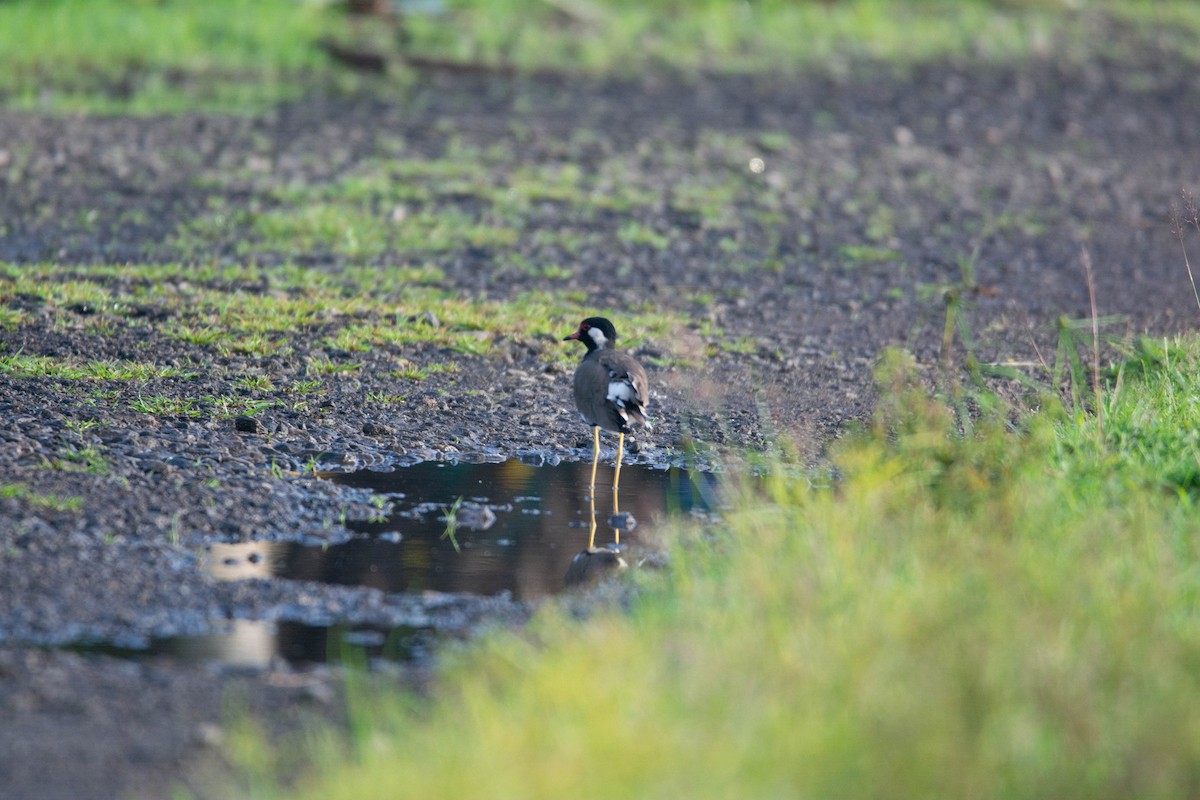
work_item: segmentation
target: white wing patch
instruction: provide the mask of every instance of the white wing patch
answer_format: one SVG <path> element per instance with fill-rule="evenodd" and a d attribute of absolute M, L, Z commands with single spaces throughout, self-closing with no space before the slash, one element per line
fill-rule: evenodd
<path fill-rule="evenodd" d="M 627 381 L 621 380 L 614 380 L 609 383 L 607 400 L 614 403 L 619 408 L 624 409 L 627 402 L 633 400 L 637 400 L 637 393 L 633 386 Z"/>

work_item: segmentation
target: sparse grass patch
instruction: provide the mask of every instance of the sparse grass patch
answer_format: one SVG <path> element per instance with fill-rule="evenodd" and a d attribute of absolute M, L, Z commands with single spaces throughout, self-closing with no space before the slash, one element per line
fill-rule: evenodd
<path fill-rule="evenodd" d="M 484 299 L 436 287 L 441 271 L 431 265 L 404 267 L 345 267 L 334 272 L 298 267 L 143 265 L 62 268 L 51 264 L 21 267 L 0 264 L 0 280 L 19 280 L 21 289 L 47 298 L 47 311 L 58 316 L 72 314 L 64 305 L 82 294 L 109 306 L 150 302 L 170 311 L 163 322 L 145 323 L 155 333 L 214 350 L 223 356 L 261 358 L 286 354 L 308 336 L 336 351 L 361 353 L 383 348 L 402 359 L 413 346 L 433 345 L 476 356 L 488 356 L 503 339 L 530 340 L 561 337 L 592 311 L 616 313 L 591 307 L 584 291 L 523 292 L 508 300 Z M 32 377 L 145 381 L 154 378 L 190 378 L 196 374 L 192 369 L 138 362 L 79 362 L 20 354 L 0 355 L 0 373 Z M 636 348 L 651 339 L 665 343 L 683 319 L 649 301 L 616 314 L 622 319 L 622 346 Z M 362 369 L 358 362 L 318 357 L 308 365 L 309 379 Z M 539 348 L 545 360 L 567 363 L 578 357 L 567 348 Z M 320 383 L 300 382 L 290 392 L 316 391 Z M 451 362 L 430 371 L 455 369 Z M 73 288 L 66 294 L 56 291 L 65 284 Z"/>
<path fill-rule="evenodd" d="M 173 416 L 196 417 L 201 416 L 201 411 L 197 408 L 195 398 L 179 398 L 162 395 L 138 396 L 129 403 L 132 411 L 158 416 Z"/>
<path fill-rule="evenodd" d="M 437 362 L 419 366 L 403 358 L 396 368 L 389 372 L 390 376 L 403 379 L 419 381 L 424 380 L 432 374 L 445 373 L 456 373 L 461 369 L 456 362 Z"/>
<path fill-rule="evenodd" d="M 392 405 L 404 403 L 407 399 L 407 395 L 399 393 L 385 392 L 368 392 L 366 396 L 368 402 L 380 405 Z"/>
<path fill-rule="evenodd" d="M 101 426 L 103 424 L 100 420 L 94 419 L 66 419 L 65 422 L 66 427 L 77 434 L 81 435 L 88 431 Z"/>
<path fill-rule="evenodd" d="M 380 326 L 356 324 L 343 328 L 334 336 L 326 337 L 323 343 L 326 347 L 334 348 L 340 350 L 354 352 L 369 352 L 372 348 L 372 335 L 380 330 Z"/>
<path fill-rule="evenodd" d="M 12 483 L 0 484 L 0 498 L 13 498 L 27 503 L 33 506 L 57 511 L 76 512 L 82 509 L 82 499 L 78 497 L 64 497 L 53 494 L 40 493 L 22 484 Z"/>
<path fill-rule="evenodd" d="M 306 368 L 307 375 L 325 376 L 345 374 L 359 371 L 363 366 L 361 362 L 335 361 L 327 357 L 321 356 L 309 359 Z"/>
<path fill-rule="evenodd" d="M 138 396 L 130 402 L 130 407 L 133 411 L 158 416 L 178 416 L 192 418 L 199 418 L 207 414 L 219 419 L 224 419 L 242 415 L 252 416 L 277 405 L 274 400 L 248 398 L 243 396 L 227 395 L 206 395 L 199 397 L 173 397 L 164 395 Z"/>
<path fill-rule="evenodd" d="M 617 237 L 623 242 L 630 245 L 644 245 L 656 250 L 664 250 L 670 245 L 670 239 L 665 235 L 658 233 L 652 228 L 642 223 L 632 220 L 619 227 Z"/>
<path fill-rule="evenodd" d="M 206 396 L 200 399 L 211 408 L 213 415 L 220 419 L 226 419 L 238 416 L 253 416 L 271 408 L 275 407 L 276 403 L 271 400 L 255 399 L 238 396 L 226 395 L 219 395 L 215 396 Z"/>
<path fill-rule="evenodd" d="M 74 306 L 85 307 L 95 310 L 116 310 L 117 305 L 112 296 L 103 286 L 94 281 L 70 277 L 71 271 L 64 269 L 57 269 L 53 280 L 46 280 L 46 267 L 28 269 L 10 264 L 2 264 L 0 268 L 0 296 L 30 296 L 39 298 L 49 304 L 62 308 Z"/>
<path fill-rule="evenodd" d="M 359 258 L 377 255 L 387 247 L 388 229 L 382 216 L 367 209 L 346 204 L 318 203 L 277 209 L 253 216 L 253 232 L 261 241 L 246 248 L 247 253 L 252 250 L 297 253 L 317 251 L 329 251 L 353 258 Z"/>
<path fill-rule="evenodd" d="M 238 386 L 249 391 L 271 391 L 274 387 L 269 376 L 265 375 L 248 375 L 238 379 L 235 383 Z"/>
<path fill-rule="evenodd" d="M 19 378 L 41 377 L 74 380 L 130 381 L 141 382 L 159 378 L 171 378 L 192 379 L 197 373 L 180 367 L 160 366 L 139 362 L 102 360 L 82 361 L 44 356 L 36 356 L 17 353 L 0 356 L 0 372 Z"/>
<path fill-rule="evenodd" d="M 870 245 L 844 245 L 838 248 L 838 255 L 846 266 L 851 267 L 870 264 L 883 263 L 900 260 L 902 256 L 900 252 L 892 248 L 874 246 Z"/>
<path fill-rule="evenodd" d="M 428 370 L 406 360 L 402 360 L 400 364 L 394 369 L 389 372 L 389 376 L 409 380 L 421 381 L 427 378 L 429 374 Z"/>
<path fill-rule="evenodd" d="M 759 348 L 757 337 L 751 336 L 740 336 L 723 342 L 719 345 L 721 350 L 732 353 L 749 354 L 756 353 Z"/>
<path fill-rule="evenodd" d="M 100 402 L 111 403 L 117 400 L 120 396 L 121 392 L 115 389 L 95 388 L 90 390 L 86 394 L 86 402 L 91 405 L 95 405 Z"/>
<path fill-rule="evenodd" d="M 177 325 L 163 329 L 164 333 L 187 343 L 198 345 L 210 345 L 219 341 L 224 336 L 220 329 L 211 325 Z"/>
<path fill-rule="evenodd" d="M 230 339 L 219 343 L 216 349 L 223 355 L 246 355 L 260 358 L 287 352 L 288 346 L 288 340 L 282 337 L 278 338 L 259 333 L 252 333 L 247 335 Z"/>
<path fill-rule="evenodd" d="M 289 393 L 305 395 L 320 391 L 323 385 L 321 380 L 312 379 L 308 380 L 296 381 L 286 388 Z"/>
<path fill-rule="evenodd" d="M 90 446 L 88 447 L 73 447 L 66 451 L 62 457 L 52 460 L 52 465 L 57 469 L 69 471 L 81 471 L 95 475 L 103 475 L 108 474 L 110 467 L 100 448 Z"/>
<path fill-rule="evenodd" d="M 20 326 L 21 323 L 25 321 L 27 316 L 23 310 L 4 305 L 0 305 L 0 329 L 7 330 L 13 330 Z"/>

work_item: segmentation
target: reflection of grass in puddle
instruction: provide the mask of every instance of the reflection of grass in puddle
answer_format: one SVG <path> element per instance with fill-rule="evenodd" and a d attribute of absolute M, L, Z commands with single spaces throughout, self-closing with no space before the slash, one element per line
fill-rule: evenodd
<path fill-rule="evenodd" d="M 457 553 L 461 553 L 461 548 L 456 537 L 457 525 L 458 527 L 457 513 L 463 502 L 463 497 L 461 496 L 456 499 L 454 503 L 446 509 L 444 520 L 447 525 L 441 538 L 447 538 Z"/>
<path fill-rule="evenodd" d="M 103 642 L 85 641 L 65 645 L 63 649 L 80 654 L 130 660 L 167 656 L 184 663 L 220 664 L 237 668 L 268 669 L 282 661 L 304 665 L 327 663 L 362 668 L 366 666 L 366 658 L 405 663 L 424 654 L 434 633 L 430 628 L 409 626 L 383 627 L 368 625 L 312 625 L 291 621 L 233 619 L 227 621 L 211 633 L 149 639 L 142 647 L 120 646 Z M 239 732 L 238 723 L 233 726 L 232 740 L 250 746 L 253 735 L 249 730 Z"/>

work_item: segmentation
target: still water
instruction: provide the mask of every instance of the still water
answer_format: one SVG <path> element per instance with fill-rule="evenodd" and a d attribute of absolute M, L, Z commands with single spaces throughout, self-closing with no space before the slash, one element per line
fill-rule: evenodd
<path fill-rule="evenodd" d="M 671 515 L 714 508 L 715 475 L 626 464 L 622 467 L 619 497 L 614 505 L 611 464 L 600 464 L 594 499 L 588 491 L 591 463 L 578 462 L 536 466 L 515 459 L 499 463 L 425 462 L 392 470 L 327 473 L 321 477 L 348 486 L 368 490 L 379 510 L 368 518 L 346 520 L 346 527 L 357 535 L 337 545 L 309 545 L 296 542 L 254 542 L 213 545 L 204 558 L 205 568 L 218 580 L 270 579 L 315 581 L 329 584 L 372 587 L 385 592 L 468 592 L 482 596 L 506 592 L 518 600 L 535 601 L 563 590 L 586 573 L 603 573 L 619 561 L 612 548 L 617 544 L 632 551 L 653 540 L 656 525 Z M 279 660 L 300 664 L 337 660 L 351 648 L 369 658 L 404 662 L 427 653 L 437 635 L 433 630 L 412 628 L 382 629 L 359 625 L 309 625 L 291 621 L 233 620 L 216 633 L 151 640 L 144 649 L 91 643 L 73 650 L 131 658 L 165 655 L 189 661 L 220 663 L 231 667 L 264 668 Z"/>
<path fill-rule="evenodd" d="M 375 519 L 346 520 L 347 528 L 361 535 L 336 546 L 311 546 L 293 542 L 259 542 L 214 546 L 209 563 L 211 574 L 220 578 L 270 577 L 369 587 L 388 592 L 468 592 L 487 596 L 506 591 L 519 600 L 536 600 L 563 590 L 573 557 L 588 548 L 592 519 L 596 520 L 594 545 L 601 548 L 618 542 L 635 547 L 654 534 L 655 524 L 669 515 L 710 506 L 714 476 L 674 468 L 663 470 L 635 465 L 623 465 L 617 508 L 613 504 L 610 467 L 600 466 L 594 505 L 588 491 L 591 464 L 579 462 L 537 467 L 511 459 L 502 463 L 465 463 L 427 462 L 386 472 L 364 471 L 326 475 L 339 484 L 372 490 L 384 505 Z"/>

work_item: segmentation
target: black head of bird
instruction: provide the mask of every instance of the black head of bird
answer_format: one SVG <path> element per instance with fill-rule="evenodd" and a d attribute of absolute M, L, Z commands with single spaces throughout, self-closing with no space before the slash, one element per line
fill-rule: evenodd
<path fill-rule="evenodd" d="M 581 322 L 577 330 L 564 338 L 564 341 L 571 340 L 578 340 L 585 344 L 589 353 L 607 348 L 614 348 L 617 339 L 617 335 L 612 322 L 605 317 L 589 317 Z"/>

